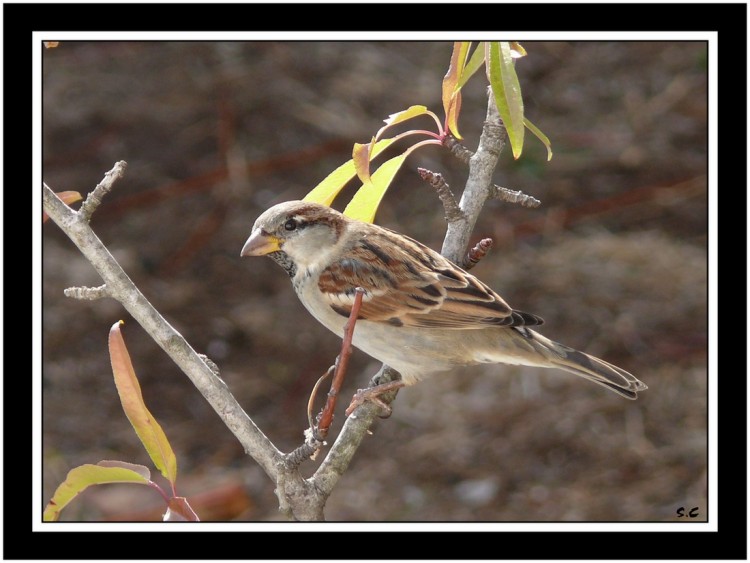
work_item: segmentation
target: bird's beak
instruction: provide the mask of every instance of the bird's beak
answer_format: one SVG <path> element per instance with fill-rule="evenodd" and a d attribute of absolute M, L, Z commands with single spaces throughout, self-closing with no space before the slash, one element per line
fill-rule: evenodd
<path fill-rule="evenodd" d="M 262 256 L 280 250 L 281 239 L 269 234 L 259 228 L 254 230 L 242 248 L 240 256 Z"/>

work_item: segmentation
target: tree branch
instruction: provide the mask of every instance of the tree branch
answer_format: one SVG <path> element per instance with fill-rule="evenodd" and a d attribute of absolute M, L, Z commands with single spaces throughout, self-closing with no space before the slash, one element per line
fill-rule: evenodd
<path fill-rule="evenodd" d="M 283 460 L 283 455 L 258 428 L 233 397 L 224 383 L 173 327 L 156 310 L 130 279 L 90 227 L 89 222 L 91 212 L 101 201 L 101 196 L 111 188 L 112 183 L 124 169 L 124 163 L 118 163 L 113 171 L 108 172 L 103 182 L 97 187 L 107 186 L 94 197 L 86 200 L 94 202 L 87 209 L 76 212 L 61 201 L 47 185 L 43 185 L 43 202 L 44 210 L 75 244 L 105 282 L 105 286 L 96 289 L 96 293 L 104 293 L 119 301 L 153 339 L 175 362 L 190 379 L 241 443 L 247 453 L 254 458 L 272 479 L 277 483 Z"/>
<path fill-rule="evenodd" d="M 502 124 L 490 90 L 488 87 L 488 103 L 486 117 L 477 150 L 469 160 L 469 174 L 465 188 L 460 200 L 459 206 L 463 214 L 461 219 L 448 223 L 447 229 L 441 252 L 444 256 L 455 263 L 460 264 L 464 256 L 477 219 L 486 201 L 491 196 L 492 176 L 504 144 L 505 130 Z"/>

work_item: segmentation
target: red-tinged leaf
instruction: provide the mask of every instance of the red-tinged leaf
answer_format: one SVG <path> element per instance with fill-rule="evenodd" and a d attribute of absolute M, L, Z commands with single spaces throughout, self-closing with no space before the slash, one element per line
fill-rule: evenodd
<path fill-rule="evenodd" d="M 452 100 L 456 91 L 456 85 L 459 81 L 463 72 L 471 42 L 454 42 L 453 49 L 449 66 L 442 83 L 442 98 L 443 106 L 446 116 L 448 115 L 452 104 Z"/>
<path fill-rule="evenodd" d="M 374 136 L 371 142 L 366 144 L 354 143 L 353 148 L 352 157 L 354 164 L 356 173 L 360 180 L 366 185 L 371 184 L 369 165 L 371 158 L 371 148 L 375 142 Z"/>
<path fill-rule="evenodd" d="M 449 68 L 443 80 L 442 87 L 442 100 L 446 118 L 446 126 L 456 139 L 463 139 L 458 130 L 457 123 L 461 105 L 461 97 L 460 90 L 457 86 L 462 77 L 471 42 L 454 42 L 454 46 L 452 54 Z"/>
<path fill-rule="evenodd" d="M 174 485 L 177 472 L 177 464 L 175 455 L 161 427 L 144 403 L 139 383 L 136 376 L 120 330 L 121 321 L 112 326 L 109 335 L 109 350 L 115 382 L 124 411 L 153 462 L 165 478 Z"/>
<path fill-rule="evenodd" d="M 104 467 L 100 465 L 86 464 L 70 470 L 65 481 L 58 487 L 43 513 L 43 521 L 58 521 L 60 513 L 73 499 L 90 486 L 94 485 L 114 483 L 124 483 L 149 484 L 149 479 L 144 477 L 141 473 L 124 467 Z"/>
<path fill-rule="evenodd" d="M 547 150 L 547 161 L 551 160 L 553 153 L 551 147 L 551 143 L 549 139 L 545 134 L 526 118 L 524 118 L 524 123 L 527 128 L 544 144 Z"/>
<path fill-rule="evenodd" d="M 484 42 L 480 42 L 477 47 L 473 52 L 463 71 L 459 80 L 455 87 L 454 91 L 459 91 L 471 77 L 485 62 L 485 49 Z"/>
<path fill-rule="evenodd" d="M 81 193 L 74 191 L 65 191 L 56 193 L 57 197 L 59 197 L 62 201 L 68 205 L 82 199 Z M 43 222 L 46 222 L 49 218 L 46 212 L 43 212 Z"/>
<path fill-rule="evenodd" d="M 163 521 L 188 521 L 197 522 L 201 520 L 193 510 L 185 497 L 171 497 L 168 502 L 168 507 L 163 517 Z"/>
<path fill-rule="evenodd" d="M 304 201 L 308 201 L 330 206 L 336 197 L 349 181 L 356 176 L 356 172 L 355 165 L 353 160 L 349 160 L 332 172 L 304 197 Z M 393 143 L 395 139 L 390 138 L 380 140 L 375 144 L 371 151 L 370 158 L 371 160 L 375 158 Z"/>
<path fill-rule="evenodd" d="M 357 191 L 352 199 L 345 209 L 343 213 L 349 217 L 370 223 L 373 222 L 378 208 L 383 197 L 400 167 L 408 155 L 408 151 L 383 163 L 371 176 L 371 183 L 363 186 Z"/>
<path fill-rule="evenodd" d="M 522 152 L 524 133 L 524 112 L 520 86 L 513 62 L 509 42 L 487 42 L 486 47 L 487 73 L 493 92 L 498 111 L 508 135 L 514 157 L 519 158 Z"/>

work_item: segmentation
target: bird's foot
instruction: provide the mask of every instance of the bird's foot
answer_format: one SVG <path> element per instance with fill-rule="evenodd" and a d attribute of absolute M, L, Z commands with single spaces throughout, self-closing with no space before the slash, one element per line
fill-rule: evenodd
<path fill-rule="evenodd" d="M 345 411 L 346 416 L 350 416 L 353 411 L 358 407 L 368 401 L 373 403 L 380 407 L 383 411 L 379 416 L 382 418 L 387 418 L 391 416 L 392 412 L 392 408 L 379 397 L 383 394 L 406 386 L 402 381 L 398 380 L 363 389 L 359 389 L 354 395 L 350 404 Z"/>

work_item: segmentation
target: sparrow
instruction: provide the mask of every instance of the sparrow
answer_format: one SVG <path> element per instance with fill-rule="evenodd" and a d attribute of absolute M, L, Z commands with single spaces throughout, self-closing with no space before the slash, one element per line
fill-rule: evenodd
<path fill-rule="evenodd" d="M 447 371 L 457 367 L 481 364 L 508 364 L 562 369 L 604 386 L 629 400 L 648 387 L 625 370 L 595 357 L 553 341 L 530 329 L 544 323 L 540 317 L 511 308 L 502 297 L 479 279 L 420 242 L 390 229 L 352 219 L 327 206 L 306 201 L 289 201 L 273 206 L 258 217 L 241 251 L 241 256 L 269 256 L 286 271 L 302 304 L 324 326 L 342 338 L 358 287 L 364 290 L 352 342 L 354 346 L 399 372 L 403 386 L 411 385 L 433 373 Z"/>

